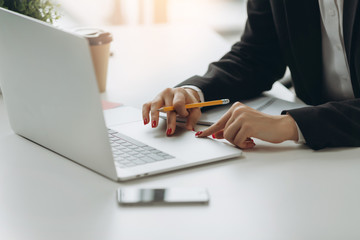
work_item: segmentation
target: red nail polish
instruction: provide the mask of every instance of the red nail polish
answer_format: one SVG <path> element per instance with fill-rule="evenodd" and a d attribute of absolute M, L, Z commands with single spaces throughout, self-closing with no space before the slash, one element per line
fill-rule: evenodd
<path fill-rule="evenodd" d="M 196 133 L 195 136 L 198 136 L 202 134 L 204 132 L 200 131 Z"/>
<path fill-rule="evenodd" d="M 192 130 L 193 131 L 195 131 L 194 127 Z"/>
<path fill-rule="evenodd" d="M 156 127 L 156 123 L 155 119 L 152 123 L 152 128 L 155 128 Z"/>
<path fill-rule="evenodd" d="M 166 133 L 167 135 L 171 135 L 172 131 L 172 130 L 173 129 L 169 128 Z"/>
<path fill-rule="evenodd" d="M 145 117 L 144 121 L 144 125 L 145 125 L 149 122 L 148 121 Z"/>
<path fill-rule="evenodd" d="M 216 139 L 215 134 L 212 134 L 212 138 L 215 139 Z"/>

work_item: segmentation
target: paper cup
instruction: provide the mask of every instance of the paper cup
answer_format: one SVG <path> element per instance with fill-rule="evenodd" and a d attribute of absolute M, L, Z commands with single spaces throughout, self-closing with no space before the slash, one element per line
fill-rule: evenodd
<path fill-rule="evenodd" d="M 98 87 L 100 92 L 105 92 L 106 90 L 107 75 L 109 58 L 110 54 L 110 43 L 112 42 L 113 38 L 111 34 L 100 29 L 94 28 L 80 28 L 75 30 L 76 33 L 88 39 L 90 47 L 92 59 L 96 76 Z"/>

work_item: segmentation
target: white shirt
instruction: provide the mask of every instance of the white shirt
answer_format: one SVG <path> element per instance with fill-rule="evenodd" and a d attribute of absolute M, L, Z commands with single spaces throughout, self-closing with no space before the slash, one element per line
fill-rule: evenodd
<path fill-rule="evenodd" d="M 323 61 L 324 85 L 323 87 L 325 96 L 330 100 L 342 100 L 349 99 L 354 97 L 351 81 L 349 68 L 346 56 L 343 34 L 343 8 L 344 0 L 319 0 L 319 4 L 322 22 L 321 24 L 322 38 L 322 57 Z"/>
<path fill-rule="evenodd" d="M 342 100 L 352 98 L 354 97 L 351 81 L 349 68 L 346 56 L 343 34 L 343 8 L 344 0 L 318 0 L 320 9 L 321 17 L 322 48 L 323 72 L 323 80 L 324 84 L 323 89 L 325 96 L 330 100 Z M 183 86 L 184 88 L 188 87 L 195 90 L 199 93 L 201 101 L 204 101 L 204 95 L 202 91 L 195 86 Z M 298 126 L 297 125 L 299 139 L 298 140 L 299 143 L 305 143 L 305 140 Z"/>

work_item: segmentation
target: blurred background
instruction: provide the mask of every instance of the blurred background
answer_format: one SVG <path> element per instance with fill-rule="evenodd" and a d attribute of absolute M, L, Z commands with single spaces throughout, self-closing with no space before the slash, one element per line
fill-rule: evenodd
<path fill-rule="evenodd" d="M 229 42 L 233 43 L 239 40 L 243 30 L 247 15 L 246 12 L 246 0 L 75 0 L 56 0 L 60 5 L 62 16 L 57 24 L 62 27 L 69 28 L 83 26 L 125 25 L 154 25 L 159 24 L 182 25 L 200 25 L 213 29 Z"/>

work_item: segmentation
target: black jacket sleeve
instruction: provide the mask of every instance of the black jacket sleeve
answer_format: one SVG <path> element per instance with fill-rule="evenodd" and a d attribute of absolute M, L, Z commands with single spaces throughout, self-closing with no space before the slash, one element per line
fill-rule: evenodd
<path fill-rule="evenodd" d="M 229 98 L 232 102 L 242 99 L 246 99 L 257 95 L 264 91 L 271 89 L 273 83 L 283 76 L 286 68 L 280 48 L 276 33 L 270 4 L 268 0 L 252 0 L 248 2 L 247 10 L 248 12 L 248 18 L 243 36 L 242 35 L 241 41 L 233 45 L 232 49 L 217 62 L 211 63 L 207 72 L 204 76 L 195 76 L 181 83 L 176 86 L 190 85 L 194 85 L 200 88 L 204 93 L 206 100 Z"/>
<path fill-rule="evenodd" d="M 307 145 L 313 149 L 320 149 L 326 147 L 355 146 L 360 146 L 360 100 L 358 99 L 335 102 L 331 102 L 313 107 L 309 107 L 285 111 L 292 116 L 297 123 L 303 134 Z"/>

